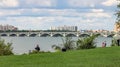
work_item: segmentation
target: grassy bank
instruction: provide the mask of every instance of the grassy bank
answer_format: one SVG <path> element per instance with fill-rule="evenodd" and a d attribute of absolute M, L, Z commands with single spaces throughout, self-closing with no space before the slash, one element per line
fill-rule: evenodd
<path fill-rule="evenodd" d="M 66 52 L 50 53 L 36 54 L 28 55 L 12 56 L 0 56 L 0 67 L 120 67 L 120 47 L 110 47 L 108 48 L 100 48 L 85 50 L 70 51 Z"/>

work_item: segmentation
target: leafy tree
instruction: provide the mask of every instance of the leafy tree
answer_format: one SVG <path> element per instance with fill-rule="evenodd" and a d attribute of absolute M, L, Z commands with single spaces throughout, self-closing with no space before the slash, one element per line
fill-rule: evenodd
<path fill-rule="evenodd" d="M 5 41 L 0 38 L 0 56 L 7 55 L 13 55 L 12 49 L 14 48 L 11 47 L 12 43 L 7 43 L 6 45 Z"/>
<path fill-rule="evenodd" d="M 120 3 L 117 5 L 118 10 L 116 14 L 117 16 L 117 20 L 120 21 Z M 119 3 L 120 1 L 120 0 L 117 0 Z"/>
<path fill-rule="evenodd" d="M 116 28 L 119 29 L 120 29 L 120 2 L 117 6 L 118 10 L 116 14 L 117 18 L 117 20 L 115 24 L 116 24 Z M 120 0 L 116 0 L 119 2 Z"/>
<path fill-rule="evenodd" d="M 96 46 L 94 40 L 98 35 L 91 35 L 93 36 L 86 37 L 82 39 L 80 39 L 82 38 L 78 39 L 77 44 L 77 49 L 89 49 L 97 47 Z"/>
<path fill-rule="evenodd" d="M 117 28 L 120 28 L 120 22 L 118 22 L 120 21 L 116 22 Z"/>

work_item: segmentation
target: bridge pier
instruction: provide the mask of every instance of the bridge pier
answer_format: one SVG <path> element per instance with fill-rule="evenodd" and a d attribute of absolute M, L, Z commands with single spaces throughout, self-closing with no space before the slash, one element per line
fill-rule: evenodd
<path fill-rule="evenodd" d="M 66 37 L 66 33 L 65 34 L 64 32 L 63 37 Z"/>
<path fill-rule="evenodd" d="M 76 36 L 79 37 L 79 33 L 78 32 Z"/>
<path fill-rule="evenodd" d="M 41 33 L 38 33 L 39 38 L 41 35 Z"/>
<path fill-rule="evenodd" d="M 50 33 L 50 36 L 53 37 L 53 33 Z"/>

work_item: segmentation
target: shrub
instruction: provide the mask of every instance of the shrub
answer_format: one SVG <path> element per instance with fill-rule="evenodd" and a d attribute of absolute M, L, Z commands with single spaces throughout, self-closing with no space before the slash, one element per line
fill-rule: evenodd
<path fill-rule="evenodd" d="M 112 46 L 119 46 L 117 44 L 117 40 L 113 39 L 111 45 Z"/>
<path fill-rule="evenodd" d="M 57 45 L 52 45 L 52 48 L 56 50 L 61 50 L 61 47 Z"/>
<path fill-rule="evenodd" d="M 66 38 L 61 40 L 63 40 L 63 48 L 66 48 L 64 49 L 69 50 L 74 49 L 75 45 L 74 41 L 75 42 L 76 41 L 72 40 L 72 37 L 64 37 Z"/>
<path fill-rule="evenodd" d="M 52 48 L 58 51 L 61 50 L 63 52 L 65 52 L 67 50 L 71 50 L 75 48 L 75 43 L 74 42 L 76 41 L 72 40 L 72 37 L 65 37 L 65 39 L 62 39 L 63 44 L 57 45 L 52 45 Z"/>
<path fill-rule="evenodd" d="M 7 43 L 6 45 L 5 41 L 0 38 L 0 56 L 7 55 L 13 55 L 12 49 L 14 48 L 11 47 L 12 43 Z"/>
<path fill-rule="evenodd" d="M 93 35 L 82 39 L 78 39 L 77 44 L 77 49 L 86 49 L 95 48 L 96 46 L 94 40 L 98 35 Z"/>
<path fill-rule="evenodd" d="M 60 52 L 61 50 L 61 46 L 57 45 L 52 45 L 52 47 L 55 51 L 56 52 Z"/>

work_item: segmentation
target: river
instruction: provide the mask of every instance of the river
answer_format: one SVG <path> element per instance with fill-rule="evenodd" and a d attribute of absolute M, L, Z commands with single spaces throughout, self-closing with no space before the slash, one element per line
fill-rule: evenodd
<path fill-rule="evenodd" d="M 51 48 L 53 47 L 50 46 L 55 45 L 59 45 L 63 43 L 62 39 L 64 38 L 62 37 L 0 37 L 5 40 L 6 44 L 8 42 L 12 42 L 13 44 L 12 45 L 14 54 L 19 54 L 28 53 L 30 49 L 31 50 L 35 50 L 34 49 L 37 44 L 40 46 L 41 51 L 51 51 L 51 52 L 55 50 Z M 102 42 L 106 41 L 107 45 L 107 47 L 109 47 L 111 43 L 112 38 L 104 37 L 100 37 L 100 36 L 95 39 L 95 40 L 97 47 L 101 47 Z M 76 41 L 78 40 L 78 37 L 73 37 L 73 40 Z"/>

